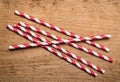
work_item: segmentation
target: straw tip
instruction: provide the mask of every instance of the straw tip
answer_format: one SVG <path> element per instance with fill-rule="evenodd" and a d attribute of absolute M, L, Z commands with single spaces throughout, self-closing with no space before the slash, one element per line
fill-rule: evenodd
<path fill-rule="evenodd" d="M 106 34 L 106 36 L 110 38 L 112 36 L 110 34 Z"/>
<path fill-rule="evenodd" d="M 19 23 L 22 23 L 20 20 Z"/>
<path fill-rule="evenodd" d="M 15 13 L 19 11 L 17 10 L 15 10 Z"/>
<path fill-rule="evenodd" d="M 103 75 L 105 72 L 105 70 L 102 70 Z"/>
<path fill-rule="evenodd" d="M 18 24 L 23 24 L 23 22 L 19 21 Z"/>
<path fill-rule="evenodd" d="M 109 62 L 111 63 L 115 61 L 110 57 L 109 56 Z"/>
<path fill-rule="evenodd" d="M 7 48 L 10 50 L 14 49 L 14 47 L 10 46 Z"/>
<path fill-rule="evenodd" d="M 96 72 L 94 76 L 97 77 L 97 73 Z"/>
<path fill-rule="evenodd" d="M 7 27 L 8 28 L 12 26 L 8 24 Z"/>
<path fill-rule="evenodd" d="M 17 10 L 15 10 L 15 14 L 19 14 L 19 11 Z"/>
<path fill-rule="evenodd" d="M 106 51 L 109 52 L 111 50 L 108 48 L 106 48 Z"/>
<path fill-rule="evenodd" d="M 110 61 L 111 63 L 114 62 L 112 58 Z"/>
<path fill-rule="evenodd" d="M 13 25 L 14 27 L 18 25 L 16 24 Z"/>

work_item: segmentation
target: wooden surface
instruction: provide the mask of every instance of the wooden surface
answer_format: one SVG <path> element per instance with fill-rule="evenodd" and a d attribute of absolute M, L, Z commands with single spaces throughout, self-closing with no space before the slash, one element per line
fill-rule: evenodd
<path fill-rule="evenodd" d="M 119 82 L 120 80 L 120 55 L 119 51 L 120 47 L 120 0 L 0 0 L 0 82 Z M 47 51 L 42 48 L 36 48 L 26 49 L 11 51 L 7 50 L 9 45 L 24 43 L 29 43 L 29 41 L 12 32 L 7 29 L 6 30 L 6 25 L 9 24 L 14 25 L 12 24 L 19 22 L 17 21 L 22 21 L 30 24 L 34 26 L 38 26 L 40 28 L 50 32 L 54 34 L 59 35 L 65 38 L 69 38 L 68 37 L 64 35 L 47 28 L 18 16 L 13 13 L 17 9 L 29 14 L 42 19 L 46 21 L 55 25 L 76 33 L 77 34 L 83 36 L 106 34 L 108 33 L 112 35 L 111 39 L 96 41 L 95 42 L 102 44 L 110 48 L 110 52 L 108 53 L 105 52 L 90 46 L 82 42 L 78 44 L 80 44 L 88 48 L 92 49 L 105 55 L 110 56 L 114 59 L 114 63 L 110 63 L 95 57 L 76 49 L 66 45 L 60 45 L 63 47 L 84 58 L 99 66 L 103 67 L 106 71 L 106 73 L 105 74 L 101 74 L 96 71 L 98 73 L 98 77 L 95 78 L 83 71 L 70 64 Z"/>

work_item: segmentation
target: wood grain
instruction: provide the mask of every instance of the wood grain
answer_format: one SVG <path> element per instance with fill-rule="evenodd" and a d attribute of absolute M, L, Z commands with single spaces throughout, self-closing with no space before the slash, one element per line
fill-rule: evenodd
<path fill-rule="evenodd" d="M 120 54 L 119 52 L 120 46 L 120 0 L 23 0 L 0 0 L 0 82 L 114 82 L 119 82 L 120 80 Z M 93 77 L 81 70 L 61 59 L 51 53 L 47 51 L 42 48 L 36 48 L 26 49 L 11 51 L 7 50 L 9 45 L 24 43 L 28 43 L 30 41 L 28 41 L 14 33 L 5 28 L 7 24 L 9 24 L 14 25 L 12 24 L 19 22 L 17 21 L 22 21 L 30 24 L 34 26 L 38 26 L 40 28 L 50 32 L 54 34 L 59 35 L 65 38 L 69 38 L 68 37 L 64 35 L 49 29 L 25 19 L 15 15 L 13 11 L 17 9 L 34 16 L 45 20 L 46 21 L 55 25 L 76 33 L 77 34 L 83 36 L 93 35 L 106 34 L 108 33 L 112 35 L 112 39 L 101 40 L 96 42 L 104 45 L 110 48 L 110 52 L 108 53 L 105 52 L 90 46 L 82 42 L 78 44 L 80 44 L 88 48 L 92 49 L 105 55 L 110 56 L 114 59 L 114 63 L 110 63 L 95 57 L 66 45 L 60 45 L 63 47 L 84 58 L 92 62 L 97 65 L 101 66 L 102 67 L 106 70 L 106 74 L 101 74 L 97 72 L 99 76 L 95 78 Z"/>

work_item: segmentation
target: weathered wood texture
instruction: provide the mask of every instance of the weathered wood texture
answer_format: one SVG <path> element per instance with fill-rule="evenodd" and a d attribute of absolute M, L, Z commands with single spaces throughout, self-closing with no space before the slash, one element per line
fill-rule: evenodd
<path fill-rule="evenodd" d="M 120 47 L 120 0 L 0 0 L 0 82 L 119 82 L 120 80 L 120 55 L 119 51 Z M 114 59 L 114 63 L 110 63 L 95 57 L 66 45 L 61 45 L 61 46 L 90 61 L 93 63 L 102 67 L 106 70 L 106 74 L 101 74 L 97 72 L 99 76 L 95 78 L 91 76 L 85 72 L 81 70 L 61 59 L 51 53 L 47 51 L 42 48 L 36 48 L 26 49 L 11 51 L 7 50 L 9 45 L 24 43 L 28 43 L 29 41 L 6 29 L 6 25 L 9 24 L 13 25 L 13 24 L 19 22 L 17 21 L 22 21 L 30 24 L 34 26 L 38 26 L 40 28 L 50 32 L 54 34 L 59 35 L 65 38 L 69 38 L 68 37 L 64 35 L 59 33 L 40 25 L 25 19 L 14 14 L 14 10 L 17 10 L 15 9 L 21 10 L 29 14 L 42 19 L 57 26 L 63 27 L 63 28 L 76 33 L 77 34 L 82 36 L 95 35 L 104 34 L 108 33 L 112 35 L 111 39 L 96 41 L 95 42 L 102 44 L 110 48 L 110 52 L 108 53 L 105 52 L 90 46 L 82 42 L 78 44 L 80 44 L 88 48 L 92 49 L 105 55 L 110 56 Z"/>

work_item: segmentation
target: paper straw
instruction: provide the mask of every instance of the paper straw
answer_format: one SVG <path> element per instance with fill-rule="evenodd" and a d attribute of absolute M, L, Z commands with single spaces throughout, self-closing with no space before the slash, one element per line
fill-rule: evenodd
<path fill-rule="evenodd" d="M 89 40 L 92 40 L 96 38 L 92 38 L 93 36 L 90 36 L 90 37 L 84 37 L 84 38 L 75 38 L 75 39 L 62 39 L 58 41 L 51 41 L 51 42 L 40 42 L 38 45 L 38 46 L 52 45 L 52 44 L 70 43 L 70 42 L 79 42 L 79 41 L 84 41 L 89 39 Z M 18 33 L 21 33 L 21 31 L 18 31 Z M 13 29 L 16 30 L 16 28 Z M 36 45 L 34 45 L 34 48 Z M 14 48 L 11 48 L 11 49 L 14 49 Z M 27 35 L 26 37 L 28 37 Z M 32 43 L 30 45 L 32 45 Z M 17 47 L 15 47 L 17 49 Z M 29 47 L 29 46 L 26 46 Z M 30 47 L 32 47 L 30 46 Z M 12 28 L 11 28 L 12 29 Z M 19 47 L 18 47 L 19 48 Z M 24 48 L 24 47 L 23 48 Z"/>
<path fill-rule="evenodd" d="M 43 25 L 47 27 L 57 31 L 66 35 L 76 38 L 80 38 L 81 37 L 73 33 L 63 29 L 64 28 L 60 28 L 52 24 L 50 24 L 44 21 L 29 15 L 20 11 L 16 10 L 15 9 L 15 14 L 16 14 L 25 18 L 31 20 L 35 22 Z M 109 50 L 110 49 L 106 47 L 97 43 L 89 41 L 83 41 L 86 42 L 88 44 L 89 44 L 100 49 L 108 52 Z"/>
<path fill-rule="evenodd" d="M 71 52 L 57 45 L 52 45 L 52 47 L 56 48 L 56 49 L 61 51 L 71 57 L 72 57 L 77 60 L 90 67 L 91 67 L 101 73 L 104 73 L 106 71 L 102 69 L 102 68 L 95 65 L 88 61 L 87 61 L 79 56 L 78 56 Z M 33 32 L 28 29 L 25 29 L 24 27 L 17 25 L 15 25 L 16 27 L 17 28 L 30 35 L 34 37 L 39 40 L 46 42 L 50 42 L 50 41 Z"/>
<path fill-rule="evenodd" d="M 100 58 L 108 61 L 113 62 L 112 58 L 108 57 L 105 56 L 100 53 L 98 53 L 90 49 L 88 49 L 84 47 L 83 47 L 80 45 L 72 43 L 67 43 L 70 45 L 76 48 L 88 53 L 92 55 L 96 56 Z M 51 38 L 58 40 L 62 40 L 62 38 L 58 36 L 56 36 L 48 32 L 46 32 L 38 28 L 36 28 L 28 24 L 21 22 L 19 22 L 19 24 L 34 31 L 42 34 Z M 101 36 L 105 38 L 106 37 L 110 37 L 110 35 L 105 36 L 107 35 L 105 35 Z M 101 37 L 100 35 L 99 38 Z"/>
<path fill-rule="evenodd" d="M 50 47 L 46 46 L 42 46 L 43 48 L 49 51 L 55 55 L 56 55 L 61 58 L 72 64 L 81 69 L 90 74 L 91 74 L 91 75 L 96 77 L 97 75 L 93 70 L 89 69 L 85 66 L 81 64 L 80 64 L 76 61 L 72 59 L 71 59 L 63 54 L 62 54 L 54 49 Z M 32 40 L 28 37 L 26 37 L 26 33 L 24 36 L 24 32 L 22 32 L 18 35 L 20 35 L 33 42 L 36 42 L 34 41 Z M 11 26 L 10 25 L 6 26 L 9 27 L 7 28 L 14 32 L 17 33 L 18 29 L 16 30 L 12 30 L 15 29 Z M 40 41 L 39 41 L 32 37 L 31 38 L 35 40 L 36 40 L 36 41 L 37 43 L 35 44 L 39 44 Z M 11 30 L 11 28 L 12 28 L 12 29 Z M 28 36 L 28 35 L 27 34 L 27 36 Z M 26 46 L 26 45 L 25 44 L 25 46 Z"/>

